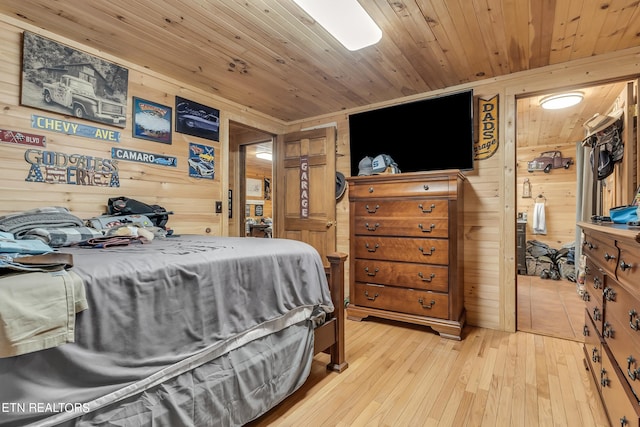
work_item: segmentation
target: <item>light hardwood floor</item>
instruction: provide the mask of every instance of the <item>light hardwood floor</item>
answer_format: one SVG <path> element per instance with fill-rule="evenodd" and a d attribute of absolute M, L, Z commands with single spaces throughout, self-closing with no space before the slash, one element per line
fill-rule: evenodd
<path fill-rule="evenodd" d="M 380 320 L 351 321 L 346 320 L 346 354 L 350 367 L 340 374 L 326 372 L 327 354 L 316 355 L 309 379 L 300 389 L 277 407 L 250 425 L 254 426 L 387 426 L 392 427 L 415 426 L 516 426 L 572 426 L 581 427 L 609 425 L 596 391 L 591 388 L 583 360 L 582 344 L 574 341 L 523 332 L 511 333 L 465 326 L 462 342 L 441 338 L 427 328 Z"/>
<path fill-rule="evenodd" d="M 585 322 L 585 304 L 578 293 L 576 283 L 564 279 L 560 280 L 542 279 L 537 276 L 529 276 L 519 275 L 517 279 L 517 330 L 568 339 L 584 343 L 583 329 Z"/>

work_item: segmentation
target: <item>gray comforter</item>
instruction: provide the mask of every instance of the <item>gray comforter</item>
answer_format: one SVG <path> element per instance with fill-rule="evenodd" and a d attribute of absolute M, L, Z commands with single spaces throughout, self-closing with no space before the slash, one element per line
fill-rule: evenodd
<path fill-rule="evenodd" d="M 0 402 L 12 404 L 0 412 L 0 426 L 35 425 L 168 425 L 239 425 L 261 414 L 299 387 L 308 374 L 313 353 L 313 327 L 310 317 L 333 310 L 323 265 L 317 251 L 305 243 L 281 239 L 235 238 L 198 236 L 182 236 L 127 246 L 103 249 L 67 248 L 60 251 L 74 254 L 74 271 L 84 280 L 89 308 L 76 318 L 76 342 L 29 354 L 0 360 Z"/>

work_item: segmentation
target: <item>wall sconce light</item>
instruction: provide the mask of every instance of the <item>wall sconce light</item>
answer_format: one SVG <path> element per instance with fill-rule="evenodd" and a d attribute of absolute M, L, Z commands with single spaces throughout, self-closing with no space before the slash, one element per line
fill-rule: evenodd
<path fill-rule="evenodd" d="M 542 108 L 547 109 L 560 109 L 569 107 L 577 104 L 581 102 L 584 97 L 584 93 L 577 91 L 575 92 L 571 92 L 565 93 L 546 96 L 540 99 L 539 103 Z"/>
<path fill-rule="evenodd" d="M 523 183 L 522 196 L 522 198 L 530 198 L 532 197 L 531 192 L 531 184 L 528 178 L 526 178 Z"/>

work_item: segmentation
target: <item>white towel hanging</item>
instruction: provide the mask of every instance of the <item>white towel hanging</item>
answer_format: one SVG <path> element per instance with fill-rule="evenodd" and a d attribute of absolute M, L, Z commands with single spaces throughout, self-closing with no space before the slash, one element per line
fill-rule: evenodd
<path fill-rule="evenodd" d="M 545 209 L 545 202 L 536 202 L 534 206 L 533 215 L 533 234 L 546 234 L 547 232 L 546 226 Z"/>

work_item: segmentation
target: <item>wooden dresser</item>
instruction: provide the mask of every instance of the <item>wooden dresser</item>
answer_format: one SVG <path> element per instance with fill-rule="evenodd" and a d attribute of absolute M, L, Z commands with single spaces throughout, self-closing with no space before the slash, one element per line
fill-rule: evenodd
<path fill-rule="evenodd" d="M 638 240 L 640 235 L 640 228 L 631 228 L 624 225 L 612 224 L 600 225 L 588 223 L 579 223 L 584 233 L 583 246 L 583 253 L 586 257 L 585 291 L 583 295 L 586 305 L 584 333 L 585 337 L 585 358 L 593 375 L 594 385 L 600 394 L 612 426 L 640 426 L 640 244 Z"/>
<path fill-rule="evenodd" d="M 350 301 L 347 310 L 348 319 L 357 320 L 372 316 L 429 326 L 443 337 L 460 340 L 465 319 L 463 278 L 462 201 L 464 176 L 457 170 L 438 172 L 410 173 L 352 177 L 347 179 L 349 187 L 350 216 Z"/>

